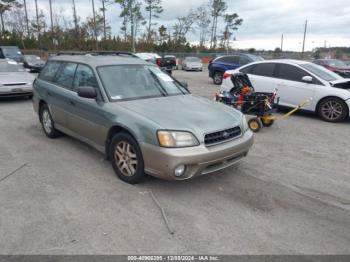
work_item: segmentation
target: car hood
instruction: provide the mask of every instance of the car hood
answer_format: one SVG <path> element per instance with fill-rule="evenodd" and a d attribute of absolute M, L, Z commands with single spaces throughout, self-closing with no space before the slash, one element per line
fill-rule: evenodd
<path fill-rule="evenodd" d="M 29 73 L 25 72 L 0 72 L 0 84 L 7 84 L 26 83 L 31 83 L 34 81 L 35 77 Z"/>
<path fill-rule="evenodd" d="M 122 106 L 127 109 L 141 115 L 158 124 L 162 129 L 173 130 L 180 130 L 193 132 L 199 138 L 203 140 L 204 134 L 227 129 L 240 125 L 242 114 L 236 110 L 220 103 L 204 98 L 191 95 L 180 95 L 178 96 L 171 96 L 158 98 L 127 101 L 121 102 Z"/>
<path fill-rule="evenodd" d="M 345 89 L 346 90 L 350 91 L 350 78 L 346 78 L 342 79 L 339 79 L 334 81 L 330 81 L 330 85 L 335 88 Z"/>

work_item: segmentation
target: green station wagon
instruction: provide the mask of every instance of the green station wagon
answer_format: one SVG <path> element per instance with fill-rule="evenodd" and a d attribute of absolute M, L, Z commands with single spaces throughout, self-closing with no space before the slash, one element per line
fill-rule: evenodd
<path fill-rule="evenodd" d="M 110 159 L 115 172 L 121 180 L 134 184 L 142 181 L 146 174 L 169 180 L 183 180 L 217 171 L 235 164 L 245 157 L 253 143 L 253 134 L 248 128 L 245 117 L 238 111 L 222 104 L 190 94 L 185 84 L 178 81 L 160 70 L 156 65 L 150 64 L 129 54 L 117 53 L 113 55 L 94 55 L 90 54 L 70 55 L 58 55 L 50 58 L 34 83 L 33 106 L 38 115 L 45 134 L 52 139 L 63 133 L 85 142 L 105 154 Z"/>

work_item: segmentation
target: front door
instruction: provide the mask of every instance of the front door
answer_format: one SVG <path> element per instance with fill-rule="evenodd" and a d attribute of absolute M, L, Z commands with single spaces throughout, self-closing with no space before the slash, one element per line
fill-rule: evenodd
<path fill-rule="evenodd" d="M 276 75 L 278 79 L 278 93 L 280 97 L 280 104 L 284 106 L 291 107 L 295 107 L 300 104 L 307 100 L 311 101 L 306 105 L 305 105 L 304 109 L 312 110 L 314 107 L 312 100 L 313 99 L 315 90 L 317 87 L 316 79 L 311 83 L 307 83 L 301 80 L 305 76 L 311 76 L 309 73 L 298 67 L 293 65 L 285 64 L 279 64 Z"/>

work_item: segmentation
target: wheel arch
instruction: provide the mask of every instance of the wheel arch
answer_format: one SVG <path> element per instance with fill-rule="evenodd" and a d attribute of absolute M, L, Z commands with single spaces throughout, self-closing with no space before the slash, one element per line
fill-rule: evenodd
<path fill-rule="evenodd" d="M 110 157 L 109 153 L 109 149 L 113 136 L 118 133 L 124 132 L 128 134 L 138 143 L 138 141 L 135 134 L 130 130 L 126 127 L 121 125 L 114 125 L 110 127 L 107 134 L 105 145 L 105 153 L 108 160 Z"/>
<path fill-rule="evenodd" d="M 41 98 L 38 104 L 38 113 L 40 121 L 43 120 L 41 118 L 41 114 L 40 114 L 42 106 L 45 105 L 47 105 L 46 101 L 42 99 Z"/>
<path fill-rule="evenodd" d="M 315 113 L 318 113 L 319 107 L 322 101 L 323 101 L 330 98 L 334 98 L 342 100 L 346 106 L 348 115 L 349 113 L 349 109 L 350 111 L 349 107 L 344 99 L 338 96 L 330 95 L 328 96 L 326 96 L 320 99 L 317 103 L 315 109 Z"/>

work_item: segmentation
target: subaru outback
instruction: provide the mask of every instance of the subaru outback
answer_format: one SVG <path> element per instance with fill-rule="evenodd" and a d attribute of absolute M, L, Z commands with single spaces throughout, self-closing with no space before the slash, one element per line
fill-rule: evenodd
<path fill-rule="evenodd" d="M 229 107 L 207 99 L 190 94 L 185 83 L 180 82 L 163 72 L 155 65 L 146 62 L 129 54 L 116 53 L 116 55 L 105 56 L 88 54 L 70 55 L 59 55 L 51 57 L 34 83 L 33 106 L 39 117 L 43 130 L 47 137 L 54 138 L 63 133 L 82 141 L 102 152 L 110 159 L 115 172 L 120 179 L 133 184 L 142 181 L 146 174 L 169 180 L 183 180 L 217 171 L 235 164 L 246 156 L 253 142 L 252 132 L 248 129 L 245 117 L 239 112 Z"/>

